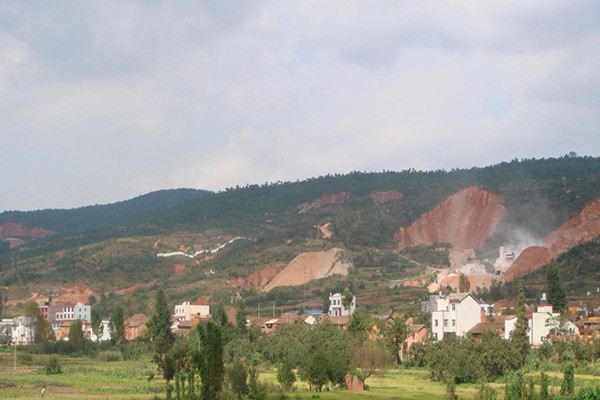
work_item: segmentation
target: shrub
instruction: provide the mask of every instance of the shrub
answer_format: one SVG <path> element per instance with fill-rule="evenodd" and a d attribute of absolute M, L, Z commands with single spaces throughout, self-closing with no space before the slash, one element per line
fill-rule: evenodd
<path fill-rule="evenodd" d="M 296 380 L 296 376 L 294 372 L 291 364 L 285 362 L 279 366 L 277 373 L 277 379 L 281 386 L 283 390 L 288 391 L 291 389 Z"/>
<path fill-rule="evenodd" d="M 104 351 L 97 353 L 96 358 L 96 359 L 100 361 L 109 362 L 122 361 L 123 359 L 122 353 L 118 351 Z"/>
<path fill-rule="evenodd" d="M 60 374 L 62 371 L 62 367 L 60 363 L 58 355 L 53 355 L 49 357 L 45 367 L 46 373 L 46 374 L 50 375 L 51 374 Z"/>

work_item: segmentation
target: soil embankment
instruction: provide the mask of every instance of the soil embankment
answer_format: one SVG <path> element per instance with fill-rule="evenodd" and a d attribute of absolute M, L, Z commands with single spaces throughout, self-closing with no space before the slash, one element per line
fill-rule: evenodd
<path fill-rule="evenodd" d="M 499 222 L 503 221 L 507 216 L 502 197 L 475 187 L 469 187 L 458 192 L 449 197 L 436 207 L 418 218 L 414 223 L 405 228 L 399 228 L 394 237 L 398 242 L 400 248 L 411 247 L 421 244 L 430 245 L 436 243 L 449 242 L 455 247 L 466 249 L 477 249 L 482 248 L 486 240 L 494 236 Z"/>
<path fill-rule="evenodd" d="M 580 212 L 543 239 L 544 246 L 535 246 L 526 248 L 510 266 L 503 276 L 505 280 L 511 280 L 536 270 L 546 264 L 559 255 L 573 247 L 590 240 L 600 235 L 600 196 L 587 206 Z"/>
<path fill-rule="evenodd" d="M 28 227 L 20 223 L 11 223 L 0 224 L 0 240 L 7 238 L 14 237 L 41 238 L 43 238 L 53 233 L 53 231 L 37 227 Z"/>
<path fill-rule="evenodd" d="M 297 256 L 271 280 L 268 284 L 264 286 L 264 291 L 268 291 L 279 286 L 298 286 L 313 280 L 331 276 L 336 274 L 347 275 L 350 267 L 350 263 L 346 258 L 344 252 L 338 248 L 333 248 L 327 251 L 302 253 Z"/>

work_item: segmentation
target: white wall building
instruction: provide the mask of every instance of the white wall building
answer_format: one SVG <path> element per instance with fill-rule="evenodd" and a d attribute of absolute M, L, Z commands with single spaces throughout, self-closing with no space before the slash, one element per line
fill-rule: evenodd
<path fill-rule="evenodd" d="M 344 307 L 342 302 L 343 298 L 343 294 L 339 293 L 332 294 L 330 293 L 329 297 L 329 301 L 330 305 L 329 306 L 328 315 L 332 317 L 341 316 L 348 316 L 352 315 L 356 307 L 355 302 L 355 296 L 353 296 L 351 305 L 348 310 Z"/>
<path fill-rule="evenodd" d="M 192 304 L 189 302 L 185 302 L 175 306 L 175 317 L 178 321 L 189 320 L 193 318 L 207 318 L 210 314 L 210 309 L 208 305 L 200 305 Z"/>
<path fill-rule="evenodd" d="M 95 342 L 98 341 L 109 341 L 111 338 L 109 326 L 109 320 L 102 320 L 101 323 L 102 329 L 98 336 L 95 335 L 90 326 L 89 339 Z"/>
<path fill-rule="evenodd" d="M 26 316 L 20 316 L 16 318 L 16 320 L 12 332 L 12 342 L 21 345 L 26 345 L 34 343 L 35 330 L 35 318 Z"/>
<path fill-rule="evenodd" d="M 527 313 L 529 343 L 533 345 L 540 345 L 548 336 L 552 330 L 557 331 L 564 330 L 566 334 L 573 335 L 579 335 L 578 329 L 573 329 L 574 324 L 567 321 L 561 325 L 560 320 L 560 313 L 554 313 L 552 305 L 547 303 L 546 295 L 544 292 L 536 311 Z M 516 316 L 505 321 L 505 339 L 509 339 L 511 333 L 514 329 L 516 322 Z"/>
<path fill-rule="evenodd" d="M 481 308 L 479 302 L 471 295 L 467 293 L 454 293 L 444 297 L 440 297 L 437 301 L 437 311 L 432 311 L 432 331 L 434 338 L 440 340 L 447 336 L 452 334 L 462 337 L 472 328 L 477 324 L 481 322 Z"/>
<path fill-rule="evenodd" d="M 70 304 L 59 305 L 58 309 L 55 313 L 49 312 L 50 317 L 57 321 L 73 321 L 77 320 L 84 321 L 91 321 L 91 306 L 80 303 L 74 305 Z M 53 308 L 51 305 L 49 309 Z"/>

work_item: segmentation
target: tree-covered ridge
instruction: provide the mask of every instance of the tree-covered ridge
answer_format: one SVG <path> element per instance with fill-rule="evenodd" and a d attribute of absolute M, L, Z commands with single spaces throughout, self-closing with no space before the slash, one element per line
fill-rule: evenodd
<path fill-rule="evenodd" d="M 0 214 L 0 224 L 11 222 L 22 223 L 27 226 L 34 227 L 42 227 L 56 232 L 60 234 L 71 234 L 100 229 L 116 225 L 122 225 L 130 223 L 133 219 L 154 210 L 164 209 L 203 196 L 207 191 L 192 189 L 173 189 L 169 190 L 160 190 L 136 197 L 132 199 L 104 205 L 87 206 L 73 209 L 49 209 L 34 211 L 7 211 Z"/>

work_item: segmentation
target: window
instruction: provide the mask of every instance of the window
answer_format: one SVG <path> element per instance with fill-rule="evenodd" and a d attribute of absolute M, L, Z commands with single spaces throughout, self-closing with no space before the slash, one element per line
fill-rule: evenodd
<path fill-rule="evenodd" d="M 452 319 L 452 327 L 455 327 L 456 325 L 456 320 L 454 319 Z"/>
<path fill-rule="evenodd" d="M 438 319 L 435 319 L 434 322 L 435 327 L 438 327 L 439 326 L 438 321 Z"/>
<path fill-rule="evenodd" d="M 447 327 L 448 325 L 448 320 L 446 319 L 444 319 L 444 327 Z"/>
<path fill-rule="evenodd" d="M 451 306 L 451 310 L 454 311 L 456 310 L 456 304 L 453 303 Z"/>

